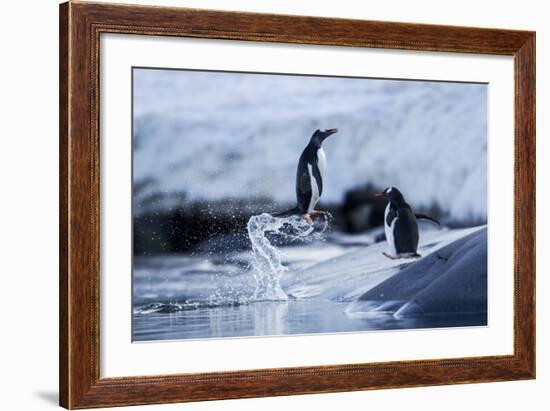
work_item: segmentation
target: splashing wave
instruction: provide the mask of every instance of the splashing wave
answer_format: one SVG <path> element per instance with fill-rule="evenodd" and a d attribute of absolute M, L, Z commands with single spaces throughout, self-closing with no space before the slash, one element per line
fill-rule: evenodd
<path fill-rule="evenodd" d="M 281 252 L 269 240 L 268 235 L 279 235 L 290 241 L 308 241 L 321 238 L 328 227 L 330 218 L 324 218 L 320 226 L 308 224 L 301 216 L 292 216 L 283 218 L 275 217 L 266 213 L 250 217 L 247 228 L 252 247 L 253 258 L 252 263 L 252 272 L 257 285 L 253 297 L 254 301 L 283 301 L 289 298 L 281 286 L 280 281 L 282 275 L 287 269 L 282 263 Z"/>

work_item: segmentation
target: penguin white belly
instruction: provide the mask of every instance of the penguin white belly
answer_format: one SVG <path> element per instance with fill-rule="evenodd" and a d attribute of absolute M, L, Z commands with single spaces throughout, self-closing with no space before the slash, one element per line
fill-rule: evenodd
<path fill-rule="evenodd" d="M 321 148 L 323 147 L 319 148 L 317 152 L 318 162 L 318 167 L 320 172 L 321 178 L 322 183 L 323 181 L 323 186 L 325 185 L 327 170 L 327 162 L 325 154 L 323 148 Z"/>
<path fill-rule="evenodd" d="M 387 224 L 387 217 L 390 211 L 390 207 L 391 203 L 388 204 L 385 210 L 384 219 L 385 234 L 389 249 L 389 254 L 393 256 L 397 256 L 397 251 L 395 245 L 394 232 L 395 224 L 398 218 L 397 216 L 392 220 L 390 225 Z"/>
<path fill-rule="evenodd" d="M 311 196 L 307 211 L 309 215 L 310 214 L 312 213 L 320 197 L 319 190 L 316 179 L 313 175 L 313 168 L 312 164 L 307 165 L 310 178 L 311 190 Z"/>

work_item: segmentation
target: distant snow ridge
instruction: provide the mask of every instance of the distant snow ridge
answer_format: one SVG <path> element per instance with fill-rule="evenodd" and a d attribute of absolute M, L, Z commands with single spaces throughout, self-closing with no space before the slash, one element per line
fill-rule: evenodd
<path fill-rule="evenodd" d="M 487 159 L 487 102 L 486 85 L 448 83 L 331 78 L 149 70 L 135 70 L 134 133 L 134 171 L 136 200 L 184 195 L 186 200 L 207 200 L 229 198 L 270 198 L 279 203 L 294 202 L 294 179 L 298 157 L 315 128 L 338 128 L 340 132 L 325 141 L 328 163 L 328 180 L 323 192 L 323 202 L 340 202 L 347 190 L 369 183 L 380 188 L 391 185 L 398 186 L 413 207 L 439 206 L 454 221 L 486 220 Z M 158 208 L 168 207 L 168 202 L 159 201 Z"/>

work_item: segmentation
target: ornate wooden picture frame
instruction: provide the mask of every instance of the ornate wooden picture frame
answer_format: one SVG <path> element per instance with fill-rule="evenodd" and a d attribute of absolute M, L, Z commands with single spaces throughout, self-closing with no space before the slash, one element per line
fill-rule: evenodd
<path fill-rule="evenodd" d="M 315 393 L 528 379 L 535 378 L 535 32 L 520 31 L 260 14 L 199 10 L 193 9 L 71 2 L 60 5 L 60 365 L 60 404 L 69 409 Z M 515 81 L 514 280 L 514 355 L 321 366 L 114 378 L 100 378 L 100 286 L 100 231 L 99 62 L 102 33 L 110 33 L 304 44 L 444 52 L 473 53 L 514 56 Z"/>

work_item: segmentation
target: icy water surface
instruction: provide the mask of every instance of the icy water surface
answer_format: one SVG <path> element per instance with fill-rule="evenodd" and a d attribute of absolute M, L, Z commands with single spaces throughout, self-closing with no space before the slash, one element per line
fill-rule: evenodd
<path fill-rule="evenodd" d="M 323 225 L 313 228 L 297 218 L 279 219 L 266 214 L 251 218 L 248 233 L 251 243 L 251 249 L 232 253 L 149 257 L 136 258 L 134 262 L 133 296 L 133 340 L 139 341 L 214 338 L 347 332 L 400 329 L 487 325 L 487 313 L 459 313 L 398 318 L 390 313 L 377 310 L 373 312 L 356 312 L 353 303 L 363 294 L 418 260 L 413 259 L 391 260 L 381 255 L 386 247 L 385 242 L 375 243 L 376 233 L 359 235 L 329 234 Z M 421 233 L 420 255 L 426 256 L 457 240 L 474 232 L 480 228 L 457 230 L 428 230 Z M 272 244 L 273 235 L 283 237 L 287 240 L 286 246 L 276 246 Z"/>
<path fill-rule="evenodd" d="M 349 332 L 402 329 L 482 325 L 486 319 L 484 315 L 474 314 L 454 316 L 397 319 L 390 315 L 379 315 L 368 319 L 348 317 L 345 312 L 348 303 L 318 300 L 289 300 L 280 302 L 256 302 L 244 305 L 212 308 L 204 307 L 172 313 L 154 313 L 134 316 L 134 341 L 141 341 L 256 336 L 276 336 L 298 334 Z"/>

